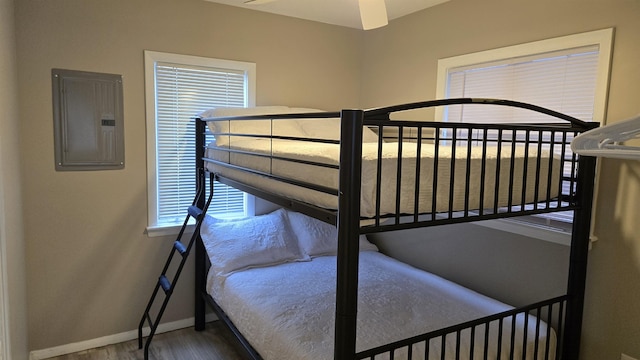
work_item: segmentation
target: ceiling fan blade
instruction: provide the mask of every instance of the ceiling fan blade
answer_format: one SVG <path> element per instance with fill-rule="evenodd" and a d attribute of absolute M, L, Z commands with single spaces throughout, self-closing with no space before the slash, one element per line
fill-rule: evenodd
<path fill-rule="evenodd" d="M 385 0 L 359 0 L 360 18 L 361 16 L 362 25 L 364 30 L 372 29 L 384 26 L 388 24 L 387 12 L 386 9 Z"/>

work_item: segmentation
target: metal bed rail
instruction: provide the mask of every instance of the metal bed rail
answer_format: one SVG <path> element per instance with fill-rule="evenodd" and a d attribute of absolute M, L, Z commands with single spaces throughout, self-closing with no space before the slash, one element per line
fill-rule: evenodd
<path fill-rule="evenodd" d="M 569 151 L 570 140 L 583 129 L 569 124 L 490 124 L 369 120 L 365 117 L 363 123 L 381 134 L 394 133 L 394 137 L 380 136 L 377 146 L 377 157 L 371 166 L 375 167 L 375 214 L 372 222 L 362 228 L 362 233 L 369 233 L 444 224 L 539 214 L 562 211 L 573 211 L 576 207 L 576 186 L 578 157 Z M 338 162 L 330 163 L 306 160 L 285 154 L 234 148 L 232 144 L 221 146 L 207 145 L 207 149 L 226 155 L 226 159 L 202 158 L 204 162 L 223 168 L 236 170 L 336 197 L 335 205 L 340 192 L 335 185 L 315 183 L 302 177 L 292 177 L 279 173 L 273 162 L 296 164 L 335 172 L 336 182 L 340 169 Z M 241 134 L 241 138 L 275 139 L 313 144 L 321 143 L 341 146 L 336 141 L 264 134 Z M 387 189 L 381 186 L 384 177 L 396 176 L 392 183 L 395 190 L 394 211 L 382 212 L 380 200 Z M 230 160 L 239 155 L 269 162 L 268 169 L 257 169 L 237 164 Z M 396 167 L 392 169 L 382 163 L 387 160 L 383 151 L 392 143 L 397 144 Z M 406 205 L 401 206 L 402 192 L 413 192 L 413 203 L 408 210 Z M 249 186 L 242 190 L 261 196 L 269 192 Z M 480 189 L 475 203 L 469 203 L 471 188 Z M 462 207 L 454 207 L 454 198 L 462 196 L 466 199 Z M 427 203 L 419 194 L 430 191 L 434 195 Z M 268 116 L 263 119 L 272 122 L 287 119 Z M 498 199 L 500 192 L 507 194 L 507 201 Z M 229 133 L 208 133 L 215 136 L 229 136 Z M 471 161 L 472 151 L 482 153 Z M 304 121 L 318 121 L 324 118 L 310 118 Z M 392 171 L 395 175 L 384 174 L 383 169 Z M 426 153 L 432 154 L 428 160 L 423 159 Z M 406 144 L 413 144 L 408 152 Z M 239 183 L 231 178 L 228 183 Z M 525 153 L 516 156 L 516 151 Z M 426 177 L 432 178 L 427 184 Z M 335 219 L 327 221 L 335 224 Z M 445 192 L 446 196 L 437 195 Z"/>
<path fill-rule="evenodd" d="M 567 296 L 561 296 L 544 301 L 436 330 L 420 335 L 356 353 L 356 359 L 369 359 L 384 358 L 400 360 L 405 359 L 409 360 L 422 359 L 427 360 L 450 359 L 532 359 L 540 360 L 559 359 L 562 352 L 563 325 L 567 302 Z"/>

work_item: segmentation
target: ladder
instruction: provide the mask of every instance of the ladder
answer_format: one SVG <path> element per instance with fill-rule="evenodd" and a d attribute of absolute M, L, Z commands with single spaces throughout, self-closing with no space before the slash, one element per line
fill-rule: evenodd
<path fill-rule="evenodd" d="M 168 257 L 161 274 L 155 286 L 150 299 L 141 319 L 138 329 L 138 348 L 142 350 L 143 344 L 143 328 L 145 324 L 149 324 L 150 330 L 144 346 L 144 359 L 148 360 L 149 347 L 178 280 L 196 238 L 198 237 L 201 225 L 213 196 L 213 180 L 209 180 L 209 194 L 205 203 L 205 178 L 203 169 L 198 169 L 196 192 L 192 205 L 188 207 L 187 215 L 174 243 Z M 164 295 L 164 299 L 155 319 L 150 315 L 151 309 L 155 302 L 161 288 Z M 196 220 L 194 231 L 186 246 L 182 239 L 191 217 Z M 180 256 L 175 259 L 181 259 L 170 282 L 168 273 L 170 266 L 174 263 L 174 256 L 177 252 Z"/>

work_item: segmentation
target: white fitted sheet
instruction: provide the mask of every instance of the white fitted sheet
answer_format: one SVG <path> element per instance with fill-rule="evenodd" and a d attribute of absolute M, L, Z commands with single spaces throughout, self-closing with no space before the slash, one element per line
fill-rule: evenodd
<path fill-rule="evenodd" d="M 265 360 L 308 359 L 318 360 L 333 359 L 335 300 L 336 256 L 322 256 L 307 262 L 289 263 L 269 267 L 246 269 L 221 278 L 209 273 L 207 288 L 209 292 L 238 328 Z M 363 251 L 360 255 L 357 351 L 363 350 L 466 321 L 507 310 L 511 307 L 434 275 L 417 269 L 374 251 Z M 529 315 L 526 344 L 527 359 L 533 359 L 536 333 L 535 319 Z M 522 315 L 517 318 L 517 334 L 515 340 L 515 358 L 522 359 L 524 319 Z M 511 321 L 507 319 L 503 324 L 501 360 L 509 357 Z M 496 350 L 498 327 L 496 321 L 490 325 L 489 347 L 489 359 L 497 359 Z M 484 327 L 477 327 L 475 334 L 474 358 L 481 358 L 484 345 Z M 539 331 L 538 359 L 545 359 L 546 324 L 542 322 Z M 470 331 L 462 331 L 462 359 L 468 359 L 470 341 Z M 440 359 L 441 341 L 431 340 L 430 357 Z M 455 358 L 453 337 L 447 337 L 447 359 Z M 556 343 L 555 333 L 551 330 L 549 359 L 553 359 Z M 414 358 L 424 359 L 423 345 L 414 347 Z M 402 353 L 395 353 L 398 359 L 405 358 Z"/>
<path fill-rule="evenodd" d="M 544 200 L 550 187 L 550 199 L 558 195 L 560 170 L 560 157 L 542 149 L 540 158 L 536 146 L 529 146 L 527 153 L 524 146 L 516 146 L 512 162 L 512 147 L 502 145 L 499 160 L 497 146 L 486 147 L 483 208 L 491 208 L 494 203 L 496 176 L 501 184 L 498 190 L 498 205 L 505 206 L 509 205 L 510 179 L 512 175 L 511 205 L 521 204 L 524 192 L 526 203 Z M 482 181 L 483 147 L 472 145 L 469 162 L 467 146 L 455 146 L 455 157 L 451 146 L 439 146 L 437 161 L 437 185 L 434 192 L 434 166 L 435 151 L 433 145 L 423 144 L 420 154 L 419 205 L 418 213 L 431 213 L 432 201 L 435 192 L 437 206 L 435 212 L 464 210 L 466 201 L 469 210 L 480 208 Z M 334 189 L 338 189 L 338 170 L 268 158 L 234 153 L 208 148 L 205 157 L 296 180 L 310 182 Z M 232 140 L 231 149 L 252 151 L 257 153 L 335 165 L 339 165 L 340 145 L 273 139 L 252 139 L 248 140 Z M 261 176 L 207 162 L 207 169 L 232 179 L 288 197 L 331 209 L 337 209 L 337 197 Z M 383 143 L 381 178 L 381 214 L 396 213 L 396 175 L 398 171 L 398 142 Z M 363 143 L 361 217 L 373 217 L 376 213 L 376 196 L 378 149 L 378 143 Z M 400 213 L 415 214 L 415 204 L 417 145 L 412 142 L 406 142 L 402 144 L 400 199 Z M 549 162 L 552 158 L 552 182 L 548 187 Z M 467 162 L 470 170 L 469 184 L 467 189 Z M 450 190 L 453 186 L 453 196 L 450 202 Z M 497 177 L 498 162 L 501 168 Z M 453 166 L 455 175 L 450 174 Z"/>

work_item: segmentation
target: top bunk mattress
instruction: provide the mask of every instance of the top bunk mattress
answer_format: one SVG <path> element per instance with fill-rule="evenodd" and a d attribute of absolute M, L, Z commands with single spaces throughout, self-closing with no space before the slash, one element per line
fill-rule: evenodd
<path fill-rule="evenodd" d="M 547 200 L 558 196 L 561 185 L 561 156 L 533 145 L 508 144 L 476 146 L 424 143 L 406 142 L 363 142 L 362 151 L 361 216 L 367 218 L 388 214 L 409 214 L 447 212 L 480 209 L 493 209 Z M 337 191 L 339 180 L 340 144 L 264 138 L 234 140 L 223 144 L 210 144 L 205 151 L 206 163 L 207 170 L 239 182 L 297 200 L 329 209 L 338 209 Z M 311 190 L 295 182 L 309 183 L 332 189 L 333 193 Z"/>

